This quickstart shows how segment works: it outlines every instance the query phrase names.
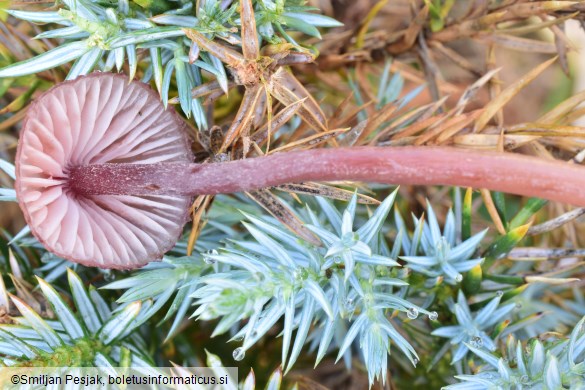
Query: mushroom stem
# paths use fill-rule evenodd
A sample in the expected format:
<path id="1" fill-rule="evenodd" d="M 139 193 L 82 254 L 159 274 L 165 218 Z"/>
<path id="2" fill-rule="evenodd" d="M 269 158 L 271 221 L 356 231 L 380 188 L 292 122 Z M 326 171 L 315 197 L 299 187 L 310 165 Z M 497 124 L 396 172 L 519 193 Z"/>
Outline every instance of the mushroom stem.
<path id="1" fill-rule="evenodd" d="M 319 149 L 280 153 L 268 156 L 221 163 L 201 164 L 169 163 L 145 164 L 100 164 L 77 167 L 71 170 L 69 187 L 76 192 L 87 195 L 111 194 L 126 195 L 186 195 L 231 193 L 306 181 L 329 181 L 352 180 L 393 184 L 420 185 L 444 185 L 483 188 L 520 195 L 537 197 L 585 207 L 585 168 L 575 165 L 516 154 L 484 151 L 473 151 L 447 147 L 355 147 L 349 148 Z"/>

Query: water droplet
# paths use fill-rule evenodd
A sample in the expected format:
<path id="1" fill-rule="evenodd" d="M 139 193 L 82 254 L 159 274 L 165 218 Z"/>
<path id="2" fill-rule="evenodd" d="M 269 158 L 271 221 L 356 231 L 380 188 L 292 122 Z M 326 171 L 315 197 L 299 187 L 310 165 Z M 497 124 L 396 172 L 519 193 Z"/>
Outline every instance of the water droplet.
<path id="1" fill-rule="evenodd" d="M 245 356 L 245 352 L 243 348 L 239 347 L 234 350 L 232 355 L 233 355 L 234 360 L 239 361 L 243 360 Z"/>
<path id="2" fill-rule="evenodd" d="M 348 298 L 345 302 L 345 309 L 347 312 L 351 312 L 355 310 L 356 307 L 355 302 L 353 298 Z"/>
<path id="3" fill-rule="evenodd" d="M 211 255 L 218 255 L 218 254 L 217 250 L 211 250 L 202 256 L 205 263 L 210 264 L 214 264 L 218 261 L 212 258 L 208 256 Z"/>
<path id="4" fill-rule="evenodd" d="M 347 298 L 345 301 L 345 307 L 344 305 L 345 310 L 347 313 L 351 313 L 355 311 L 356 306 L 355 301 L 353 298 Z"/>
<path id="5" fill-rule="evenodd" d="M 463 280 L 463 276 L 461 274 L 457 274 L 456 278 L 455 276 L 455 281 L 457 282 L 461 282 Z"/>
<path id="6" fill-rule="evenodd" d="M 238 336 L 233 338 L 234 341 L 242 341 L 244 339 L 244 335 L 240 335 Z"/>
<path id="7" fill-rule="evenodd" d="M 428 318 L 432 321 L 436 321 L 438 318 L 438 313 L 435 311 L 429 313 Z"/>
<path id="8" fill-rule="evenodd" d="M 414 359 L 413 357 L 413 363 L 415 366 L 419 363 L 419 359 L 415 357 Z"/>
<path id="9" fill-rule="evenodd" d="M 522 375 L 520 379 L 520 382 L 523 384 L 527 384 L 530 380 L 529 376 L 527 375 Z"/>
<path id="10" fill-rule="evenodd" d="M 519 310 L 519 309 L 523 308 L 521 307 L 523 306 L 521 302 L 517 302 L 515 306 L 515 308 Z"/>
<path id="11" fill-rule="evenodd" d="M 412 307 L 407 310 L 407 317 L 410 319 L 415 319 L 418 317 L 418 313 L 419 314 L 417 309 L 413 307 Z"/>
<path id="12" fill-rule="evenodd" d="M 499 289 L 496 293 L 496 294 L 498 297 L 502 297 L 504 294 L 504 292 L 500 290 Z"/>
<path id="13" fill-rule="evenodd" d="M 481 348 L 483 344 L 483 340 L 478 336 L 476 336 L 472 338 L 470 342 L 471 345 L 476 348 Z"/>

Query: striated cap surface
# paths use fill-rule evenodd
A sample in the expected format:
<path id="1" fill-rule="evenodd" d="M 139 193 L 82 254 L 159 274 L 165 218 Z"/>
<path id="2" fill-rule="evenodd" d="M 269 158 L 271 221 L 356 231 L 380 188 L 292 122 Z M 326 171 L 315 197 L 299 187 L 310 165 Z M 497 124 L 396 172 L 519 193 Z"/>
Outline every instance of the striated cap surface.
<path id="1" fill-rule="evenodd" d="M 156 93 L 145 84 L 138 82 L 128 83 L 127 76 L 110 73 L 94 73 L 55 86 L 36 99 L 29 109 L 22 128 L 17 153 L 15 187 L 21 208 L 32 233 L 50 251 L 66 259 L 86 265 L 107 268 L 128 269 L 140 267 L 151 261 L 161 259 L 163 254 L 174 246 L 187 219 L 191 198 L 184 196 L 81 195 L 69 187 L 69 173 L 72 168 L 85 165 L 109 163 L 127 163 L 154 164 L 168 162 L 190 163 L 192 155 L 184 124 L 172 109 L 165 110 Z"/>

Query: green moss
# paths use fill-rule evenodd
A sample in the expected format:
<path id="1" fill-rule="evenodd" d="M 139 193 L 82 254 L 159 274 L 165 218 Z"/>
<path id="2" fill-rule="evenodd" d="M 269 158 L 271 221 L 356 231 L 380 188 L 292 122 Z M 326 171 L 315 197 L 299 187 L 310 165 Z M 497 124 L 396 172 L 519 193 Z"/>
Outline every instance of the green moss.
<path id="1" fill-rule="evenodd" d="M 100 353 L 107 356 L 110 352 L 112 347 L 104 345 L 101 341 L 95 339 L 84 338 L 75 340 L 74 344 L 58 347 L 52 353 L 46 352 L 41 352 L 37 358 L 26 361 L 16 365 L 20 367 L 88 367 L 93 366 L 96 354 Z"/>

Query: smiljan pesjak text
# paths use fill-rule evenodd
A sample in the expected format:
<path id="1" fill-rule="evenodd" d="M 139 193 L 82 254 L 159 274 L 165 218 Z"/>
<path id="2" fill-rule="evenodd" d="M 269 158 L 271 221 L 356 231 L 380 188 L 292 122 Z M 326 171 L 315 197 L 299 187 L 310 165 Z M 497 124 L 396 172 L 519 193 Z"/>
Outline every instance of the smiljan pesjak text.
<path id="1" fill-rule="evenodd" d="M 73 375 L 68 374 L 63 376 L 46 374 L 36 375 L 18 375 L 18 382 L 14 382 L 14 377 L 12 382 L 22 385 L 41 385 L 45 386 L 50 385 L 98 385 L 115 384 L 119 385 L 123 384 L 128 385 L 224 385 L 229 383 L 229 376 L 195 375 L 172 376 L 162 375 Z"/>

